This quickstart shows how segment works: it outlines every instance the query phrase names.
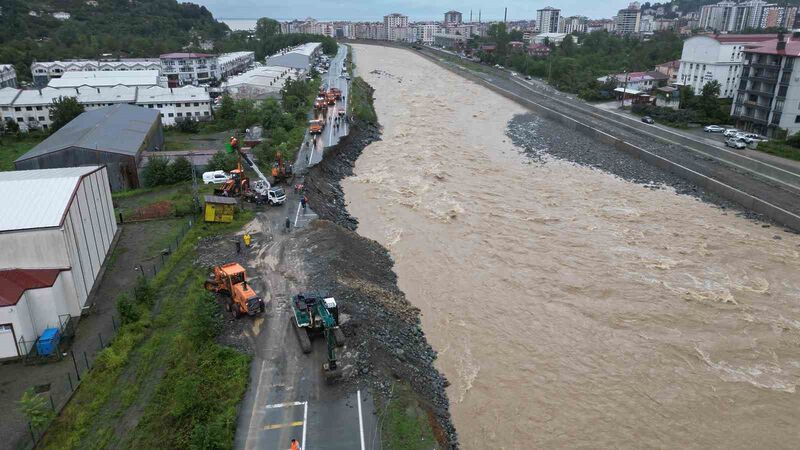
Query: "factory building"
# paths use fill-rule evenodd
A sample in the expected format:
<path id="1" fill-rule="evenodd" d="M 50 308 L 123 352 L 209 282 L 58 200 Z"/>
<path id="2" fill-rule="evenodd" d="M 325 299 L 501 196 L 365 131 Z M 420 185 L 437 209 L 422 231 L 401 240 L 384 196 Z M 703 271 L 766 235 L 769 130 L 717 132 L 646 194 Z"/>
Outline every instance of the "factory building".
<path id="1" fill-rule="evenodd" d="M 95 287 L 117 232 L 106 168 L 99 165 L 70 168 L 0 172 L 0 210 L 5 211 L 0 217 L 0 294 L 0 359 L 9 359 L 25 355 L 34 348 L 31 344 L 47 329 L 60 327 L 70 319 L 79 317 Z"/>
<path id="2" fill-rule="evenodd" d="M 108 166 L 106 176 L 112 191 L 131 189 L 141 187 L 137 170 L 143 151 L 152 151 L 163 147 L 163 133 L 158 111 L 125 104 L 111 106 L 85 112 L 57 131 L 15 161 L 16 170 L 44 169 L 98 165 Z"/>

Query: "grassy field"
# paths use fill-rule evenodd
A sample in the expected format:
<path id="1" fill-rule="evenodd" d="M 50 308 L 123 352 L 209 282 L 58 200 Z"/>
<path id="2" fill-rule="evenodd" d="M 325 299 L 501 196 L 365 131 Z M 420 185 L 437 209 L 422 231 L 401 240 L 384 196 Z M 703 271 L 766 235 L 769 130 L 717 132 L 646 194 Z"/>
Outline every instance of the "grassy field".
<path id="1" fill-rule="evenodd" d="M 6 137 L 0 139 L 0 171 L 7 171 L 14 170 L 14 166 L 13 162 L 47 137 L 42 135 L 34 135 L 32 136 L 25 136 L 18 139 L 14 139 Z"/>
<path id="2" fill-rule="evenodd" d="M 800 161 L 800 149 L 789 145 L 782 141 L 770 141 L 766 142 L 758 143 L 757 150 L 774 155 L 798 161 Z"/>
<path id="3" fill-rule="evenodd" d="M 235 231 L 252 218 L 252 213 L 243 213 L 232 223 L 226 225 L 198 223 L 192 228 L 158 275 L 129 294 L 123 294 L 118 303 L 123 325 L 114 340 L 99 356 L 70 403 L 52 423 L 39 448 L 55 449 L 114 448 L 174 448 L 221 449 L 232 448 L 238 404 L 244 393 L 249 379 L 249 357 L 233 349 L 219 345 L 214 340 L 221 327 L 221 318 L 214 297 L 203 289 L 206 269 L 193 266 L 195 246 L 200 238 Z"/>
<path id="4" fill-rule="evenodd" d="M 392 397 L 378 407 L 383 411 L 381 418 L 381 431 L 384 438 L 384 448 L 388 450 L 434 450 L 440 448 L 434 437 L 431 421 L 428 414 L 420 405 L 415 395 L 408 385 L 397 383 L 394 387 Z"/>
<path id="5" fill-rule="evenodd" d="M 223 132 L 201 130 L 197 133 L 185 133 L 172 128 L 164 130 L 164 146 L 163 150 L 170 151 L 176 151 L 197 149 L 204 150 L 224 150 L 226 141 L 231 135 L 231 131 L 221 131 Z"/>
<path id="6" fill-rule="evenodd" d="M 124 218 L 131 216 L 137 210 L 159 203 L 166 202 L 170 203 L 175 217 L 181 217 L 196 213 L 193 209 L 192 186 L 190 182 L 179 183 L 179 184 L 149 188 L 144 188 L 113 193 L 112 197 L 117 215 L 122 214 Z M 206 185 L 198 182 L 198 193 L 201 203 L 204 195 L 213 193 L 214 185 Z"/>

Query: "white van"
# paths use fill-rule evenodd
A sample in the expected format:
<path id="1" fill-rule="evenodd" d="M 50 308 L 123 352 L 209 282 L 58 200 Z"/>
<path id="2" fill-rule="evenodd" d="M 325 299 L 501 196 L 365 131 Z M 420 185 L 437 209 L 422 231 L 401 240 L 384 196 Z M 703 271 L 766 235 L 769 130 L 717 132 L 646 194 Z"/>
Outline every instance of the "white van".
<path id="1" fill-rule="evenodd" d="M 204 184 L 222 184 L 226 182 L 230 177 L 225 171 L 221 170 L 216 171 L 204 172 L 202 177 Z"/>

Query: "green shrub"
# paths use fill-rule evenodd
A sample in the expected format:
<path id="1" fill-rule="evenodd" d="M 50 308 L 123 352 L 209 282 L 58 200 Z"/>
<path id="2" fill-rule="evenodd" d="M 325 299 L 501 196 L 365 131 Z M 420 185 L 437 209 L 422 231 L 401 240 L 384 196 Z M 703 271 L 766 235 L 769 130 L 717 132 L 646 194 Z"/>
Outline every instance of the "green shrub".
<path id="1" fill-rule="evenodd" d="M 155 291 L 150 282 L 144 276 L 140 276 L 137 281 L 137 283 L 134 288 L 134 297 L 137 303 L 147 306 L 148 308 L 153 306 L 155 298 Z"/>
<path id="2" fill-rule="evenodd" d="M 187 336 L 196 341 L 207 341 L 215 338 L 221 333 L 223 325 L 218 306 L 213 295 L 207 292 L 203 292 L 195 295 L 191 305 L 192 313 L 187 316 L 183 323 Z"/>
<path id="3" fill-rule="evenodd" d="M 140 319 L 141 315 L 140 309 L 137 306 L 131 297 L 128 293 L 122 293 L 117 299 L 117 310 L 123 325 L 136 322 Z"/>
<path id="4" fill-rule="evenodd" d="M 189 133 L 194 134 L 199 131 L 199 122 L 189 118 L 190 119 L 183 120 L 177 123 L 177 129 L 184 133 Z"/>
<path id="5" fill-rule="evenodd" d="M 21 398 L 17 403 L 20 411 L 30 423 L 33 428 L 37 430 L 41 429 L 47 425 L 54 416 L 51 406 L 45 397 L 34 392 L 33 388 L 28 388 L 23 394 Z"/>

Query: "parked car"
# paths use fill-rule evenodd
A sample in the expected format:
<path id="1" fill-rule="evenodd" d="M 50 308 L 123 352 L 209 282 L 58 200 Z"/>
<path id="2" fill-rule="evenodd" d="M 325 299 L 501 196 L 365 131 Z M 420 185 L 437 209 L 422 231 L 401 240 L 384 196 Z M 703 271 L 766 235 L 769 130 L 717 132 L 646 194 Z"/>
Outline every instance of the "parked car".
<path id="1" fill-rule="evenodd" d="M 655 122 L 653 118 L 649 116 L 645 116 L 641 118 L 641 120 L 642 122 L 648 124 L 654 124 Z"/>
<path id="2" fill-rule="evenodd" d="M 528 81 L 532 80 L 531 76 L 526 75 L 525 78 L 525 80 L 529 80 Z"/>
<path id="3" fill-rule="evenodd" d="M 717 125 L 709 125 L 705 127 L 704 126 L 704 131 L 710 133 L 721 133 L 725 131 L 725 128 Z"/>
<path id="4" fill-rule="evenodd" d="M 735 137 L 739 138 L 748 144 L 755 142 L 760 142 L 765 141 L 768 139 L 755 133 L 738 133 Z"/>
<path id="5" fill-rule="evenodd" d="M 726 137 L 732 137 L 736 135 L 738 133 L 740 133 L 740 131 L 734 128 L 729 128 L 724 131 L 723 134 Z"/>
<path id="6" fill-rule="evenodd" d="M 213 171 L 203 173 L 202 177 L 204 184 L 220 184 L 224 183 L 229 179 L 229 175 L 225 171 L 221 170 Z"/>
<path id="7" fill-rule="evenodd" d="M 726 140 L 725 143 L 726 146 L 729 147 L 736 149 L 743 149 L 747 147 L 746 143 L 740 139 L 733 137 Z"/>

